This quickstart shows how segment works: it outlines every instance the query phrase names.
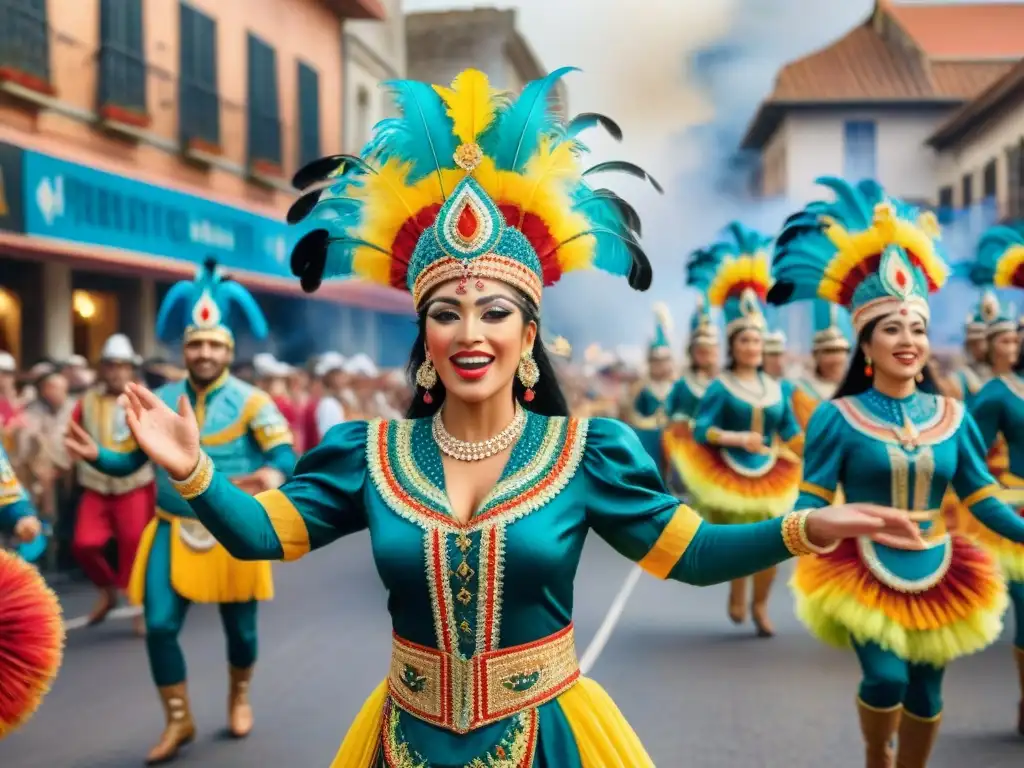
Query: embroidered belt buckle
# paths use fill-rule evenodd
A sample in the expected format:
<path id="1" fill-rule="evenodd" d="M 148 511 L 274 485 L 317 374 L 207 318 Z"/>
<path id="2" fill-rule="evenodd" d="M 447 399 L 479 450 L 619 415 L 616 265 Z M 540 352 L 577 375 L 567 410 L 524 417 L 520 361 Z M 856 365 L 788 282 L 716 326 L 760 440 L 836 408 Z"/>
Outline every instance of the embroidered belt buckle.
<path id="1" fill-rule="evenodd" d="M 191 551 L 202 554 L 211 551 L 218 543 L 214 536 L 196 519 L 171 515 L 158 509 L 156 514 L 159 518 L 172 523 L 177 522 L 177 534 L 180 541 Z"/>
<path id="2" fill-rule="evenodd" d="M 468 659 L 409 642 L 394 634 L 389 681 L 390 696 L 401 709 L 422 720 L 457 733 L 465 733 L 541 705 L 555 698 L 575 682 L 580 674 L 575 648 L 573 628 L 572 623 L 563 630 L 531 643 L 477 654 Z"/>

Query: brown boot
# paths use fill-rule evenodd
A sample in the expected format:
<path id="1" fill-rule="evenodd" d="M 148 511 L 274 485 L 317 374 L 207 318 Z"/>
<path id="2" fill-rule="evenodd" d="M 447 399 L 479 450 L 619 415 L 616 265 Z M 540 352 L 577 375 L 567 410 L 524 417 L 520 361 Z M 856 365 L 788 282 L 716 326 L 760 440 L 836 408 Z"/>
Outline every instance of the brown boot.
<path id="1" fill-rule="evenodd" d="M 744 623 L 747 617 L 746 603 L 747 583 L 746 577 L 739 579 L 735 579 L 730 582 L 730 589 L 728 605 L 728 614 L 730 619 L 733 623 L 738 625 Z"/>
<path id="2" fill-rule="evenodd" d="M 899 730 L 896 768 L 926 768 L 931 753 L 937 737 L 941 720 L 941 715 L 928 719 L 922 719 L 908 712 L 904 711 Z"/>
<path id="3" fill-rule="evenodd" d="M 776 574 L 776 568 L 772 567 L 753 575 L 753 589 L 752 618 L 757 629 L 758 636 L 766 638 L 774 636 L 774 628 L 768 616 L 767 606 L 770 593 Z"/>
<path id="4" fill-rule="evenodd" d="M 895 756 L 894 744 L 902 713 L 902 706 L 898 705 L 889 709 L 879 709 L 868 706 L 858 699 L 858 710 L 861 729 L 865 745 L 865 768 L 893 768 Z"/>
<path id="5" fill-rule="evenodd" d="M 1014 650 L 1020 682 L 1021 698 L 1019 703 L 1018 722 L 1018 732 L 1024 736 L 1024 648 L 1015 647 Z"/>
<path id="6" fill-rule="evenodd" d="M 152 749 L 147 757 L 147 766 L 168 762 L 176 757 L 180 748 L 193 740 L 195 736 L 195 729 L 189 705 L 186 685 L 182 683 L 160 688 L 159 692 L 165 709 L 166 725 L 158 743 Z"/>
<path id="7" fill-rule="evenodd" d="M 230 667 L 230 687 L 228 709 L 228 722 L 231 735 L 236 738 L 243 738 L 249 735 L 253 727 L 253 714 L 248 694 L 253 668 L 241 669 Z"/>

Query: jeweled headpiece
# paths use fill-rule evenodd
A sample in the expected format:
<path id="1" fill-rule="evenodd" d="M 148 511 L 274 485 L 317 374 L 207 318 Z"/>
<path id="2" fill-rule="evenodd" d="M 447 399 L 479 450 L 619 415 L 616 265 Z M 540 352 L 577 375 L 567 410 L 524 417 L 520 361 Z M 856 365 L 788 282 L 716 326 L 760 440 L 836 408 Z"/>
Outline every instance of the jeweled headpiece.
<path id="1" fill-rule="evenodd" d="M 389 82 L 402 116 L 382 121 L 360 157 L 338 155 L 313 162 L 298 172 L 292 183 L 302 191 L 324 180 L 328 183 L 296 200 L 287 218 L 293 224 L 311 215 L 316 227 L 297 242 L 292 255 L 292 271 L 310 293 L 328 276 L 354 276 L 409 291 L 417 308 L 437 285 L 459 279 L 459 293 L 486 278 L 513 285 L 538 305 L 543 287 L 556 283 L 565 272 L 592 266 L 628 278 L 633 289 L 647 290 L 652 278 L 649 261 L 639 245 L 640 221 L 634 209 L 611 190 L 590 188 L 588 182 L 594 173 L 620 170 L 659 185 L 636 165 L 618 161 L 600 163 L 584 170 L 580 160 L 586 149 L 576 137 L 585 128 L 600 126 L 621 140 L 619 126 L 604 116 L 586 113 L 562 125 L 549 97 L 559 79 L 575 68 L 563 68 L 527 85 L 518 99 L 493 89 L 483 72 L 464 70 L 448 88 L 411 81 Z"/>
<path id="2" fill-rule="evenodd" d="M 653 306 L 655 321 L 655 327 L 654 334 L 649 347 L 649 359 L 670 359 L 672 355 L 671 343 L 672 321 L 670 311 L 666 305 L 659 302 Z"/>
<path id="3" fill-rule="evenodd" d="M 864 180 L 855 185 L 834 177 L 821 177 L 816 181 L 835 192 L 835 202 L 816 201 L 790 217 L 777 238 L 772 270 L 775 281 L 768 300 L 775 305 L 819 297 L 849 309 L 856 334 L 874 320 L 896 311 L 913 311 L 927 321 L 929 317 L 928 294 L 938 290 L 946 281 L 948 269 L 939 245 L 940 231 L 935 215 L 888 196 L 874 180 Z"/>
<path id="4" fill-rule="evenodd" d="M 764 302 L 770 283 L 770 263 L 767 249 L 772 239 L 747 227 L 735 220 L 725 227 L 727 238 L 692 253 L 687 265 L 688 283 L 705 291 L 710 305 L 723 308 L 727 336 L 749 329 L 765 332 Z"/>
<path id="5" fill-rule="evenodd" d="M 717 345 L 719 341 L 719 334 L 718 327 L 714 324 L 706 296 L 702 293 L 697 296 L 695 309 L 690 318 L 690 330 L 689 345 Z"/>
<path id="6" fill-rule="evenodd" d="M 221 270 L 214 259 L 207 259 L 199 269 L 193 281 L 180 281 L 170 288 L 160 306 L 156 323 L 156 336 L 162 340 L 169 341 L 183 333 L 185 342 L 207 339 L 234 346 L 234 336 L 230 325 L 232 308 L 237 308 L 248 324 L 254 337 L 264 340 L 268 333 L 267 322 L 256 301 L 244 286 L 234 281 Z"/>
<path id="7" fill-rule="evenodd" d="M 822 299 L 815 299 L 813 307 L 813 323 L 814 333 L 812 341 L 812 352 L 822 352 L 839 351 L 848 352 L 851 348 L 851 344 L 844 326 L 849 323 L 848 313 L 845 309 Z"/>
<path id="8" fill-rule="evenodd" d="M 973 317 L 973 323 L 982 325 L 984 329 L 982 338 L 988 338 L 1002 332 L 1017 330 L 1018 321 L 1015 317 L 1015 309 L 1012 304 L 1002 304 L 991 288 L 1024 287 L 1024 221 L 993 226 L 982 235 L 977 246 L 974 261 L 958 266 L 974 284 L 982 289 L 982 295 Z"/>

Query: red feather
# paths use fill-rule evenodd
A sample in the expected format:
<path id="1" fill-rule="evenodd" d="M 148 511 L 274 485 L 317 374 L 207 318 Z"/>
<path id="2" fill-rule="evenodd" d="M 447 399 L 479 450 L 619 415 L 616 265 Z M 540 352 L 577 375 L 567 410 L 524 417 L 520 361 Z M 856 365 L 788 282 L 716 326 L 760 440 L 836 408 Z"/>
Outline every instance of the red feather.
<path id="1" fill-rule="evenodd" d="M 537 215 L 529 212 L 523 213 L 518 206 L 510 204 L 499 204 L 499 208 L 505 217 L 508 226 L 518 228 L 533 248 L 536 254 L 546 254 L 541 260 L 543 282 L 545 286 L 550 286 L 559 280 L 563 274 L 557 259 L 556 242 L 545 222 Z"/>
<path id="2" fill-rule="evenodd" d="M 413 217 L 406 219 L 394 238 L 391 247 L 392 259 L 390 273 L 390 279 L 392 287 L 407 290 L 407 279 L 408 265 L 418 242 L 422 234 L 435 223 L 441 204 L 434 204 L 422 209 Z"/>
<path id="3" fill-rule="evenodd" d="M 21 725 L 33 715 L 52 684 L 62 660 L 65 635 L 59 600 L 32 565 L 9 553 L 0 551 L 0 682 L 0 740 Z"/>

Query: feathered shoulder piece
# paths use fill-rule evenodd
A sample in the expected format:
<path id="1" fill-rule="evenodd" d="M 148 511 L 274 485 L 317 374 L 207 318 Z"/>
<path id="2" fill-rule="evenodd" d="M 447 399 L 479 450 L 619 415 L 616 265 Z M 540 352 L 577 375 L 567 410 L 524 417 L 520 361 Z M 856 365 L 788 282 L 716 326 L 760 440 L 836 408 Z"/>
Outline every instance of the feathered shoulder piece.
<path id="1" fill-rule="evenodd" d="M 993 226 L 983 233 L 977 245 L 974 261 L 966 264 L 959 271 L 965 272 L 972 283 L 983 290 L 976 309 L 967 317 L 966 326 L 969 338 L 987 337 L 1008 330 L 1016 330 L 1015 309 L 1010 305 L 1002 304 L 991 288 L 1024 287 L 1024 221 Z"/>
<path id="2" fill-rule="evenodd" d="M 309 293 L 325 278 L 351 275 L 411 292 L 416 307 L 440 284 L 458 279 L 460 294 L 482 279 L 495 279 L 514 286 L 539 305 L 542 288 L 556 282 L 566 272 L 591 266 L 626 277 L 633 288 L 646 291 L 652 279 L 650 264 L 639 243 L 640 221 L 634 209 L 611 190 L 591 188 L 589 182 L 597 173 L 621 170 L 659 185 L 640 168 L 624 161 L 603 162 L 585 169 L 581 163 L 585 148 L 576 137 L 585 128 L 600 126 L 619 139 L 622 133 L 611 119 L 588 112 L 563 125 L 550 99 L 555 84 L 574 68 L 564 68 L 526 86 L 518 98 L 494 90 L 483 72 L 466 69 L 446 88 L 407 80 L 388 83 L 402 115 L 377 124 L 374 135 L 359 157 L 340 155 L 318 160 L 299 171 L 292 183 L 306 193 L 293 205 L 288 218 L 292 224 L 311 216 L 314 228 L 300 239 L 292 253 L 292 270 Z"/>
<path id="3" fill-rule="evenodd" d="M 253 335 L 258 339 L 265 339 L 268 333 L 267 322 L 256 301 L 245 287 L 231 279 L 218 266 L 216 260 L 210 258 L 205 261 L 192 281 L 180 281 L 171 287 L 161 304 L 156 323 L 156 334 L 161 340 L 169 341 L 183 334 L 186 342 L 206 338 L 230 345 L 234 344 L 234 335 L 231 327 L 232 309 L 237 309 L 248 324 Z"/>
<path id="4" fill-rule="evenodd" d="M 734 221 L 725 228 L 723 238 L 710 246 L 693 252 L 687 264 L 688 283 L 703 291 L 711 305 L 722 308 L 725 318 L 727 335 L 731 335 L 745 329 L 765 330 L 763 306 L 770 284 L 769 237 Z"/>
<path id="5" fill-rule="evenodd" d="M 912 309 L 928 319 L 927 295 L 941 287 L 947 279 L 948 267 L 940 247 L 940 229 L 934 214 L 888 196 L 878 182 L 866 180 L 853 185 L 839 178 L 821 177 L 816 181 L 834 192 L 835 201 L 816 201 L 789 217 L 776 240 L 773 268 L 774 284 L 768 300 L 775 305 L 819 297 L 849 309 L 857 334 L 870 322 L 903 307 Z"/>

